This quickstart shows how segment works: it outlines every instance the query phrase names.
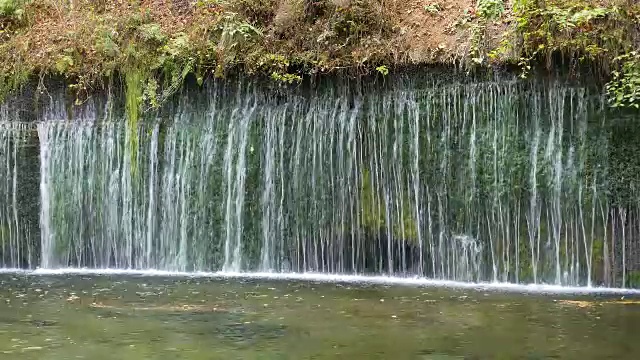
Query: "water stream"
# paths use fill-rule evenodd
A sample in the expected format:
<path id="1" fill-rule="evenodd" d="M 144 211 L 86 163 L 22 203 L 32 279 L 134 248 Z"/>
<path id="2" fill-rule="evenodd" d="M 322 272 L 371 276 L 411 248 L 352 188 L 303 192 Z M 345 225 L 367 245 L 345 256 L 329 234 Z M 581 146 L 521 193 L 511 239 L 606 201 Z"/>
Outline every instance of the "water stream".
<path id="1" fill-rule="evenodd" d="M 607 110 L 602 98 L 579 86 L 569 86 L 559 81 L 533 82 L 501 80 L 475 83 L 409 82 L 362 92 L 337 88 L 281 94 L 244 84 L 223 89 L 214 85 L 178 100 L 172 110 L 147 120 L 131 131 L 120 116 L 69 119 L 59 103 L 34 121 L 27 121 L 5 109 L 0 116 L 0 260 L 4 266 L 51 269 L 73 267 L 175 271 L 180 272 L 309 272 L 331 274 L 412 276 L 468 282 L 540 283 L 576 286 L 640 286 L 640 197 L 636 190 L 640 176 L 630 153 L 640 137 Z M 19 215 L 25 198 L 37 204 L 38 216 Z"/>

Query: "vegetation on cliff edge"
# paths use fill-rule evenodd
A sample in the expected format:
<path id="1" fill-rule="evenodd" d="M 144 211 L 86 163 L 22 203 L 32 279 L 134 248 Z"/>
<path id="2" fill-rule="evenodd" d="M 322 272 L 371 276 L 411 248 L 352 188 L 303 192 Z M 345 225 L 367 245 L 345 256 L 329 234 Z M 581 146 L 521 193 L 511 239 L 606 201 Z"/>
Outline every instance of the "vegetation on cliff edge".
<path id="1" fill-rule="evenodd" d="M 29 79 L 53 75 L 67 77 L 80 102 L 98 89 L 116 80 L 137 91 L 128 95 L 134 113 L 156 107 L 178 90 L 187 75 L 194 74 L 199 83 L 209 76 L 223 77 L 231 71 L 267 75 L 279 84 L 297 83 L 304 76 L 344 69 L 355 74 L 377 71 L 384 75 L 390 67 L 414 63 L 457 63 L 469 68 L 510 64 L 520 65 L 524 77 L 535 64 L 554 66 L 553 59 L 559 55 L 575 68 L 584 64 L 595 65 L 602 76 L 610 80 L 607 89 L 612 105 L 640 107 L 640 54 L 637 50 L 640 22 L 640 5 L 630 0 L 433 0 L 196 0 L 0 0 L 0 97 L 18 88 Z"/>

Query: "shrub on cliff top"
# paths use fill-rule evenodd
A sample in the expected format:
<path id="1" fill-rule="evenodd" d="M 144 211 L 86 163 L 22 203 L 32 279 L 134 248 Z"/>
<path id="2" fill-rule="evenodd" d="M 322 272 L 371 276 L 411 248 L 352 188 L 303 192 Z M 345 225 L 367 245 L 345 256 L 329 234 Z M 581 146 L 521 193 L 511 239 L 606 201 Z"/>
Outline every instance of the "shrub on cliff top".
<path id="1" fill-rule="evenodd" d="M 22 11 L 20 7 L 24 1 L 16 0 L 0 0 L 0 17 L 7 17 L 20 16 Z"/>

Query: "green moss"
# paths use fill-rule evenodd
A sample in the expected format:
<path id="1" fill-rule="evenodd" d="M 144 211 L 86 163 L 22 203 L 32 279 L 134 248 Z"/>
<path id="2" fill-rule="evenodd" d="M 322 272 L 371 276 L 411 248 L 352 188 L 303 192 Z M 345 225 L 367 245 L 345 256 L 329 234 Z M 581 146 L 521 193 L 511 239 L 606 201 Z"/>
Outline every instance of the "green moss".
<path id="1" fill-rule="evenodd" d="M 593 240 L 592 253 L 592 259 L 595 264 L 603 263 L 604 261 L 604 241 L 601 239 L 595 239 Z"/>
<path id="2" fill-rule="evenodd" d="M 17 90 L 29 81 L 31 74 L 27 69 L 21 69 L 9 74 L 0 72 L 0 102 L 2 102 L 5 98 L 8 95 L 12 92 Z M 2 47 L 0 47 L 0 51 L 2 51 Z"/>
<path id="3" fill-rule="evenodd" d="M 631 271 L 627 273 L 626 284 L 626 286 L 632 288 L 640 288 L 640 271 Z"/>
<path id="4" fill-rule="evenodd" d="M 385 224 L 385 216 L 379 200 L 373 192 L 369 170 L 364 170 L 362 178 L 361 204 L 362 208 L 362 224 L 365 229 L 374 230 L 384 228 Z"/>
<path id="5" fill-rule="evenodd" d="M 382 194 L 377 193 L 372 187 L 369 170 L 365 170 L 362 177 L 361 200 L 361 207 L 362 225 L 365 230 L 374 234 L 380 231 L 385 231 L 388 224 L 385 209 L 385 204 L 382 203 Z M 411 241 L 418 241 L 418 232 L 417 223 L 414 217 L 415 212 L 411 207 L 411 203 L 406 195 L 402 200 L 403 208 L 401 214 L 403 218 L 399 221 L 395 221 L 391 226 L 392 233 L 395 238 Z"/>
<path id="6" fill-rule="evenodd" d="M 140 116 L 140 110 L 143 92 L 143 77 L 140 70 L 134 69 L 125 74 L 126 93 L 126 102 L 125 102 L 127 118 L 127 129 L 129 136 L 129 143 L 131 167 L 134 174 L 136 173 L 136 160 L 138 144 L 138 123 Z"/>
<path id="7" fill-rule="evenodd" d="M 0 244 L 5 244 L 5 243 L 9 236 L 9 231 L 8 226 L 3 224 L 4 225 L 0 225 Z"/>

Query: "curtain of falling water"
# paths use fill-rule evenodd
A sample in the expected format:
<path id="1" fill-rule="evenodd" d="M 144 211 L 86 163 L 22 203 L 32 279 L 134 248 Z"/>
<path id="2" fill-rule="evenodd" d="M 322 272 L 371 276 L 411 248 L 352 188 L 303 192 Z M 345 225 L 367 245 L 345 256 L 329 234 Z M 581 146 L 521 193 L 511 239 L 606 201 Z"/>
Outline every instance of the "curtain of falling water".
<path id="1" fill-rule="evenodd" d="M 609 140 L 598 98 L 589 97 L 583 89 L 560 86 L 501 82 L 443 86 L 403 87 L 356 96 L 339 96 L 330 91 L 311 97 L 292 95 L 278 101 L 255 89 L 241 89 L 231 95 L 212 90 L 205 95 L 209 104 L 193 109 L 183 105 L 170 122 L 146 121 L 135 134 L 126 130 L 124 121 L 96 122 L 39 121 L 42 267 L 76 266 L 157 269 L 181 271 L 310 271 L 332 273 L 418 274 L 434 278 L 467 281 L 505 281 L 588 285 L 594 276 L 594 258 L 611 236 L 628 244 L 630 236 L 624 225 L 610 229 L 612 221 L 627 223 L 608 198 Z M 8 206 L 2 205 L 0 225 L 16 228 Z M 3 156 L 13 142 L 2 139 L 3 168 L 11 165 Z"/>
<path id="2" fill-rule="evenodd" d="M 28 124 L 8 121 L 8 114 L 0 114 L 0 266 L 12 268 L 29 267 L 33 265 L 34 250 L 30 238 L 30 224 L 19 214 L 18 189 L 22 185 L 19 181 L 19 174 L 24 175 L 21 171 L 19 162 L 23 159 L 24 149 L 27 145 L 27 137 L 30 130 Z"/>

